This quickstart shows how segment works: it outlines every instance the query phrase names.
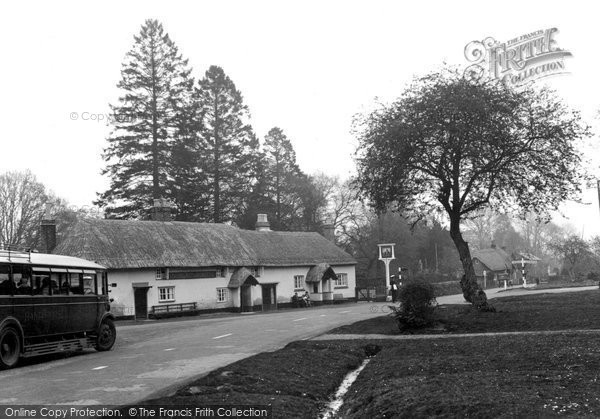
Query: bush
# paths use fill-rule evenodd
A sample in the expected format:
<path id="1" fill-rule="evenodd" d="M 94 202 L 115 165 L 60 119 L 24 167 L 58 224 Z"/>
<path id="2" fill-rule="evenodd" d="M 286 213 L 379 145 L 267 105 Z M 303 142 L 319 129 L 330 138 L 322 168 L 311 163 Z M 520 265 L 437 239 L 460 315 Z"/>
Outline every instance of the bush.
<path id="1" fill-rule="evenodd" d="M 392 315 L 398 323 L 399 330 L 404 330 L 410 328 L 418 328 L 430 325 L 433 321 L 433 315 L 436 305 L 434 289 L 430 283 L 423 281 L 414 280 L 406 283 L 398 289 L 398 300 L 400 303 L 400 307 L 393 307 Z"/>

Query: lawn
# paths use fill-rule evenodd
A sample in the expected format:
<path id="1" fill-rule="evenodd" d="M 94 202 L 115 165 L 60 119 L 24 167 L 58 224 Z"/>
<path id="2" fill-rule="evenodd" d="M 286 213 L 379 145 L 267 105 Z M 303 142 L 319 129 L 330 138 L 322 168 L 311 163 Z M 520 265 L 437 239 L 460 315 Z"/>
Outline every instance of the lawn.
<path id="1" fill-rule="evenodd" d="M 372 340 L 368 338 L 349 341 L 305 341 L 295 342 L 278 351 L 260 354 L 217 370 L 181 388 L 175 395 L 149 401 L 154 404 L 183 405 L 250 404 L 272 406 L 274 418 L 317 418 L 347 373 L 355 369 L 366 356 L 365 347 L 369 344 L 381 345 L 382 350 L 374 356 L 350 389 L 338 414 L 344 418 L 425 417 L 549 417 L 561 415 L 600 418 L 600 332 L 577 332 L 576 329 L 600 329 L 600 290 L 579 293 L 535 295 L 503 298 L 493 301 L 499 311 L 495 313 L 479 313 L 464 306 L 450 306 L 439 310 L 440 318 L 451 332 L 443 339 L 391 340 Z M 398 333 L 393 321 L 384 315 L 345 329 L 344 333 L 366 329 L 370 333 Z M 452 333 L 563 330 L 574 330 L 566 333 L 464 337 L 452 337 Z"/>
<path id="2" fill-rule="evenodd" d="M 365 356 L 364 349 L 359 345 L 348 346 L 345 342 L 309 343 L 301 341 L 291 343 L 281 350 L 259 354 L 218 369 L 178 390 L 173 396 L 159 398 L 145 402 L 151 405 L 187 406 L 226 405 L 271 405 L 274 418 L 317 418 L 322 408 L 328 401 L 330 395 L 334 393 L 346 374 L 359 366 Z M 126 407 L 123 411 L 123 417 L 128 417 Z"/>
<path id="3" fill-rule="evenodd" d="M 597 343 L 600 334 L 587 335 L 574 333 L 561 335 L 521 336 L 505 336 L 408 341 L 386 342 L 384 349 L 375 357 L 350 389 L 340 412 L 340 417 L 353 418 L 414 417 L 474 417 L 478 418 L 525 417 L 546 417 L 565 414 L 579 416 L 600 417 L 600 347 Z"/>
<path id="4" fill-rule="evenodd" d="M 433 328 L 429 329 L 410 331 L 414 333 L 472 333 L 550 330 L 591 329 L 600 329 L 600 290 L 593 291 L 552 294 L 534 294 L 527 296 L 504 297 L 490 300 L 497 309 L 497 313 L 480 312 L 474 309 L 469 305 L 443 305 L 438 307 L 436 315 L 436 323 Z M 395 321 L 389 316 L 377 317 L 337 328 L 328 333 L 345 334 L 388 334 L 392 335 L 400 333 Z"/>

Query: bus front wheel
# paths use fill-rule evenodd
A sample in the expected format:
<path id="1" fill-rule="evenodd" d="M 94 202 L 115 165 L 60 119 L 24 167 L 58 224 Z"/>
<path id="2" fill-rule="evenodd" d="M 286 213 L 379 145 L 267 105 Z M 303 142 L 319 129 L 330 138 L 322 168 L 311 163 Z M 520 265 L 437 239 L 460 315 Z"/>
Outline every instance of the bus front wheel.
<path id="1" fill-rule="evenodd" d="M 114 323 L 111 319 L 104 319 L 101 324 L 99 330 L 98 336 L 96 342 L 96 350 L 101 351 L 107 351 L 111 349 L 115 342 L 116 338 L 116 331 Z"/>
<path id="2" fill-rule="evenodd" d="M 0 369 L 6 369 L 14 367 L 17 363 L 19 359 L 21 350 L 21 343 L 19 333 L 12 327 L 5 327 L 0 332 Z"/>

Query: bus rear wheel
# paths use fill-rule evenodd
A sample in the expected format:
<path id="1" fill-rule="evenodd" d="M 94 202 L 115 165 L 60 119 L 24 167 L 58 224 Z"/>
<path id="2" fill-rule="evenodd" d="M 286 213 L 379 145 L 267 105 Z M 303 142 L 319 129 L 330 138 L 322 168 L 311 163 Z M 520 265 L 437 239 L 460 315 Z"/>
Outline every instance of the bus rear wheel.
<path id="1" fill-rule="evenodd" d="M 107 351 L 111 349 L 115 342 L 116 338 L 116 331 L 114 323 L 111 319 L 104 319 L 101 324 L 99 330 L 98 336 L 96 342 L 96 350 L 101 351 Z"/>
<path id="2" fill-rule="evenodd" d="M 0 332 L 0 369 L 6 369 L 14 367 L 17 363 L 19 359 L 21 350 L 21 341 L 18 332 L 12 327 L 5 327 Z"/>

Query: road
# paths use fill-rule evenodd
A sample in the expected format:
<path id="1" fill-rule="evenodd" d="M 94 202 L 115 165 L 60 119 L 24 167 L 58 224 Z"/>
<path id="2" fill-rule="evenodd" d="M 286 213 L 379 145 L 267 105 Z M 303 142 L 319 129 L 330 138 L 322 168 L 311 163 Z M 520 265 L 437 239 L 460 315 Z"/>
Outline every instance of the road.
<path id="1" fill-rule="evenodd" d="M 165 393 L 202 374 L 255 354 L 278 349 L 293 341 L 313 338 L 333 328 L 387 313 L 387 303 L 360 302 L 330 306 L 252 314 L 234 314 L 208 318 L 204 316 L 166 321 L 151 321 L 140 324 L 118 325 L 116 345 L 112 351 L 102 353 L 89 350 L 77 356 L 29 359 L 21 366 L 14 369 L 0 372 L 0 404 L 91 404 L 122 405 Z M 486 290 L 489 298 L 544 292 L 584 291 L 598 287 L 534 291 L 517 289 L 501 293 L 499 289 Z M 439 304 L 465 303 L 461 295 L 438 297 Z"/>
<path id="2" fill-rule="evenodd" d="M 233 362 L 261 352 L 277 350 L 292 341 L 312 338 L 335 327 L 383 314 L 384 303 L 371 303 L 361 302 L 314 308 L 284 310 L 268 313 L 223 316 L 215 318 L 197 317 L 174 321 L 154 321 L 143 324 L 117 326 L 117 341 L 113 350 L 101 353 L 90 349 L 80 355 L 50 360 L 44 359 L 6 371 L 0 371 L 0 404 L 102 404 L 119 405 L 135 402 L 153 395 L 167 392 L 170 387 L 177 386 L 197 376 Z"/>

